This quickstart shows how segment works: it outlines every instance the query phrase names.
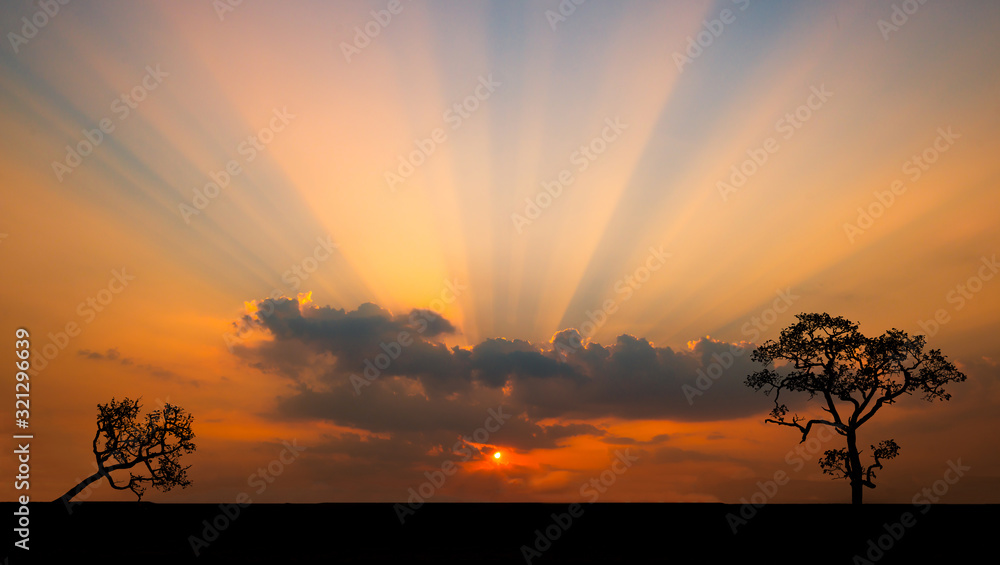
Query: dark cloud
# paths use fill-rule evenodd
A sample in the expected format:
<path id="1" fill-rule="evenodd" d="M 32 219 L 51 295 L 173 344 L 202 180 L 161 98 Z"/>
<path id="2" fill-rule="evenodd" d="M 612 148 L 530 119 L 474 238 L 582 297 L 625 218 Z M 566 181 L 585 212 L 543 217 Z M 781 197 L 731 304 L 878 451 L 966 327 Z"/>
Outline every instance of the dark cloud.
<path id="1" fill-rule="evenodd" d="M 616 436 L 608 436 L 601 439 L 602 442 L 614 445 L 634 445 L 638 446 L 655 445 L 665 442 L 669 439 L 670 436 L 666 434 L 658 434 L 649 440 L 643 441 L 637 440 L 633 438 Z"/>
<path id="2" fill-rule="evenodd" d="M 78 350 L 78 355 L 85 357 L 86 359 L 99 360 L 118 361 L 126 365 L 131 364 L 132 360 L 127 358 L 123 358 L 117 348 L 109 348 L 103 353 L 86 349 Z"/>
<path id="3" fill-rule="evenodd" d="M 474 379 L 493 387 L 503 386 L 510 378 L 542 378 L 559 376 L 578 381 L 583 377 L 572 367 L 551 356 L 546 355 L 526 341 L 516 340 L 511 341 L 501 338 L 488 339 L 472 348 L 471 360 Z"/>
<path id="4" fill-rule="evenodd" d="M 93 359 L 97 360 L 101 359 L 105 359 L 105 355 L 99 352 L 94 351 L 87 349 L 78 350 L 78 355 L 82 356 L 88 359 Z"/>
<path id="5" fill-rule="evenodd" d="M 467 402 L 475 391 L 505 389 L 509 406 L 533 419 L 613 417 L 627 419 L 667 419 L 701 421 L 743 417 L 761 411 L 761 398 L 742 384 L 745 377 L 757 369 L 749 360 L 749 346 L 730 344 L 704 338 L 685 350 L 654 346 L 648 340 L 623 333 L 611 346 L 584 342 L 575 330 L 558 331 L 549 343 L 535 344 L 520 339 L 488 338 L 470 349 L 450 348 L 433 338 L 458 332 L 451 323 L 429 310 L 414 310 L 406 315 L 396 315 L 372 303 L 362 304 L 356 311 L 299 305 L 294 299 L 263 300 L 257 313 L 244 320 L 270 334 L 270 339 L 237 346 L 233 351 L 259 370 L 279 373 L 302 385 L 299 399 L 285 399 L 284 407 L 298 401 L 311 416 L 344 421 L 360 404 L 389 403 L 393 406 L 368 405 L 369 414 L 366 430 L 389 424 L 399 414 L 415 411 L 421 402 L 427 403 L 422 421 L 434 421 L 437 408 L 453 401 Z M 419 390 L 419 394 L 391 394 L 386 384 L 397 378 L 407 382 L 407 390 Z M 305 373 L 316 377 L 307 382 Z"/>
<path id="6" fill-rule="evenodd" d="M 407 315 L 396 316 L 372 303 L 364 303 L 355 311 L 322 307 L 300 308 L 296 299 L 280 298 L 260 301 L 256 314 L 245 316 L 236 327 L 241 328 L 260 328 L 274 336 L 272 341 L 249 347 L 237 344 L 233 353 L 254 359 L 255 367 L 265 371 L 274 371 L 296 380 L 302 371 L 308 368 L 317 354 L 328 354 L 336 363 L 325 377 L 328 385 L 340 382 L 343 376 L 381 373 L 381 360 L 387 360 L 392 371 L 426 381 L 426 386 L 433 386 L 432 380 L 454 380 L 457 357 L 444 346 L 429 339 L 458 332 L 452 324 L 431 310 L 414 309 Z"/>
<path id="7" fill-rule="evenodd" d="M 653 451 L 649 460 L 654 463 L 679 463 L 689 461 L 740 461 L 724 455 L 709 454 L 701 452 L 671 447 L 661 447 Z"/>
<path id="8" fill-rule="evenodd" d="M 116 362 L 127 367 L 134 367 L 149 373 L 153 376 L 162 379 L 173 379 L 178 378 L 177 374 L 169 370 L 146 363 L 138 364 L 131 358 L 123 357 L 117 348 L 109 348 L 103 353 L 86 349 L 78 350 L 77 354 L 82 357 L 89 360 Z"/>
<path id="9" fill-rule="evenodd" d="M 356 435 L 330 436 L 325 447 L 332 454 L 346 452 L 394 464 L 428 453 L 444 459 L 471 443 L 517 450 L 558 448 L 574 437 L 587 435 L 613 445 L 657 446 L 670 440 L 664 433 L 646 441 L 611 436 L 587 421 L 598 418 L 700 421 L 738 418 L 767 410 L 767 403 L 742 383 L 747 375 L 758 369 L 750 363 L 749 344 L 731 344 L 704 338 L 684 350 L 655 346 L 646 339 L 623 334 L 610 346 L 587 342 L 573 329 L 557 332 L 547 344 L 500 338 L 487 339 L 469 348 L 448 347 L 439 339 L 459 332 L 449 321 L 430 310 L 415 310 L 400 316 L 369 302 L 354 311 L 298 304 L 296 300 L 283 298 L 260 301 L 258 313 L 246 316 L 241 325 L 268 334 L 267 339 L 248 341 L 232 350 L 250 366 L 292 380 L 296 392 L 278 399 L 276 418 L 320 420 L 378 435 L 371 439 Z M 509 415 L 498 429 L 485 432 L 491 410 Z"/>

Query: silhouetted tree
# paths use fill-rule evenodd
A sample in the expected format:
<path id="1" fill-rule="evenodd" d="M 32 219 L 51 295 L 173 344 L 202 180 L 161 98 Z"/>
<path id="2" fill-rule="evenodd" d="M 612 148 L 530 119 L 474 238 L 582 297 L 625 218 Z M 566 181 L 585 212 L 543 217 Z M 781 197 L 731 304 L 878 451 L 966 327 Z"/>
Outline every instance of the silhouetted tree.
<path id="1" fill-rule="evenodd" d="M 765 368 L 747 377 L 745 385 L 769 395 L 773 390 L 775 406 L 765 422 L 794 427 L 801 432 L 803 443 L 815 425 L 829 426 L 846 439 L 846 448 L 827 450 L 819 462 L 824 473 L 850 480 L 853 504 L 861 504 L 863 487 L 874 488 L 875 471 L 883 469 L 883 461 L 894 458 L 900 449 L 893 439 L 888 439 L 871 446 L 873 462 L 865 468 L 861 462 L 857 432 L 883 405 L 892 404 L 902 395 L 920 391 L 926 400 L 949 400 L 951 395 L 943 390 L 946 383 L 963 381 L 967 378 L 937 350 L 924 351 L 925 339 L 922 335 L 910 337 L 903 331 L 892 329 L 877 337 L 869 338 L 859 332 L 857 324 L 825 313 L 797 314 L 798 322 L 782 330 L 779 341 L 769 340 L 755 350 L 750 359 L 764 364 Z M 797 415 L 786 421 L 787 407 L 779 397 L 782 391 L 808 392 L 810 401 L 819 395 L 822 408 L 829 417 L 805 420 Z M 775 370 L 774 361 L 786 361 L 788 366 Z"/>
<path id="2" fill-rule="evenodd" d="M 182 409 L 168 403 L 160 410 L 155 410 L 146 415 L 144 419 L 138 419 L 140 407 L 139 401 L 126 398 L 119 402 L 113 400 L 108 404 L 98 404 L 97 431 L 93 441 L 93 448 L 98 470 L 65 493 L 58 501 L 68 502 L 90 484 L 105 477 L 112 488 L 119 490 L 131 490 L 140 500 L 145 490 L 144 482 L 165 493 L 175 486 L 185 488 L 191 484 L 186 473 L 190 466 L 183 467 L 177 462 L 182 454 L 193 452 L 196 448 L 192 441 L 195 436 L 191 429 L 193 417 Z M 128 470 L 129 482 L 120 484 L 112 477 L 112 472 Z"/>

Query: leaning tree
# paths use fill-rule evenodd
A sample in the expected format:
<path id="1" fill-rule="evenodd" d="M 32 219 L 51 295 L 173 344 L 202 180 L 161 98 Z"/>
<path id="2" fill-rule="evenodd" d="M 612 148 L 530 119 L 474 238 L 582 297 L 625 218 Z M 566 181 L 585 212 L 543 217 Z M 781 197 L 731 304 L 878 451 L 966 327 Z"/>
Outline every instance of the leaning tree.
<path id="1" fill-rule="evenodd" d="M 898 455 L 899 447 L 892 438 L 871 446 L 871 463 L 864 467 L 858 447 L 858 429 L 885 405 L 894 403 L 901 395 L 919 391 L 927 401 L 951 399 L 944 387 L 947 383 L 964 381 L 966 377 L 937 350 L 924 351 L 925 339 L 922 335 L 910 336 L 904 331 L 892 329 L 877 337 L 867 337 L 858 331 L 858 325 L 842 317 L 833 317 L 825 313 L 797 314 L 798 322 L 782 330 L 778 341 L 769 340 L 755 350 L 750 359 L 764 364 L 765 368 L 747 377 L 745 384 L 766 394 L 774 393 L 774 406 L 765 422 L 796 428 L 802 435 L 801 442 L 805 442 L 810 432 L 818 426 L 829 426 L 846 439 L 846 447 L 828 450 L 818 462 L 825 473 L 850 481 L 853 504 L 862 504 L 863 487 L 874 488 L 875 472 L 883 468 L 883 462 Z M 826 416 L 808 419 L 795 415 L 786 420 L 788 409 L 780 396 L 783 391 L 808 394 L 809 401 L 819 396 L 819 403 Z"/>
<path id="2" fill-rule="evenodd" d="M 177 486 L 185 488 L 191 484 L 187 477 L 188 466 L 181 466 L 178 461 L 182 454 L 192 452 L 196 449 L 191 428 L 193 417 L 182 408 L 166 403 L 162 409 L 153 411 L 139 419 L 140 403 L 126 398 L 119 402 L 113 399 L 107 404 L 98 404 L 97 431 L 93 441 L 93 451 L 96 458 L 97 471 L 69 490 L 57 500 L 66 503 L 93 482 L 106 478 L 111 487 L 118 490 L 131 490 L 140 501 L 148 483 L 156 489 L 166 492 Z M 127 471 L 129 475 L 127 483 L 122 476 L 117 480 L 111 475 L 118 471 Z"/>

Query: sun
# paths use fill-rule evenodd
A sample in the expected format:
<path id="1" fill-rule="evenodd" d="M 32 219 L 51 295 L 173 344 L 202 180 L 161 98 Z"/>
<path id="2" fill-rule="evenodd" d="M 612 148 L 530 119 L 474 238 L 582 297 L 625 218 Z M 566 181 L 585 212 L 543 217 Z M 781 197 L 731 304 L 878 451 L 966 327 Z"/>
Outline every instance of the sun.
<path id="1" fill-rule="evenodd" d="M 498 451 L 493 454 L 493 457 L 498 460 L 501 458 L 501 452 Z"/>

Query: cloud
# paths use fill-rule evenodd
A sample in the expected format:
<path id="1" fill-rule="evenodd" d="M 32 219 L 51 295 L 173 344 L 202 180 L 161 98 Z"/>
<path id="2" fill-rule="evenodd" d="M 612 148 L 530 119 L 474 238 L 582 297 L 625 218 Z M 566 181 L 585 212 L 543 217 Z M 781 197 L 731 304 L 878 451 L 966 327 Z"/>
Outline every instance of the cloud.
<path id="1" fill-rule="evenodd" d="M 78 351 L 78 355 L 83 356 L 89 359 L 103 359 L 104 355 L 98 352 L 92 351 L 88 349 L 82 349 Z"/>
<path id="2" fill-rule="evenodd" d="M 173 379 L 178 378 L 177 374 L 167 369 L 146 363 L 136 364 L 134 359 L 122 356 L 118 348 L 109 348 L 103 353 L 87 349 L 81 349 L 77 351 L 78 355 L 88 360 L 116 362 L 124 366 L 136 368 L 147 372 L 153 376 L 162 379 Z"/>
<path id="3" fill-rule="evenodd" d="M 614 445 L 633 445 L 638 446 L 657 445 L 666 441 L 671 437 L 667 434 L 658 434 L 649 440 L 643 441 L 628 437 L 612 436 L 608 436 L 601 439 L 602 442 Z"/>
<path id="4" fill-rule="evenodd" d="M 562 448 L 578 437 L 593 437 L 609 445 L 660 447 L 671 439 L 664 433 L 646 441 L 614 436 L 594 423 L 596 419 L 702 421 L 739 418 L 768 410 L 767 404 L 743 384 L 744 377 L 757 369 L 750 364 L 749 344 L 730 344 L 703 337 L 683 350 L 656 346 L 647 340 L 623 333 L 609 346 L 586 341 L 573 329 L 557 332 L 548 343 L 532 343 L 521 339 L 489 338 L 468 348 L 447 347 L 440 339 L 459 332 L 451 322 L 430 310 L 413 310 L 400 316 L 370 302 L 348 311 L 281 298 L 256 302 L 257 311 L 246 315 L 239 325 L 261 335 L 232 349 L 247 365 L 291 381 L 293 392 L 276 400 L 275 419 L 324 421 L 356 431 L 326 436 L 313 452 L 337 461 L 349 456 L 360 474 L 372 464 L 418 469 L 437 461 L 457 458 L 456 452 L 474 453 L 477 460 L 487 459 L 497 445 L 516 452 Z M 681 386 L 695 386 L 700 376 L 711 384 L 692 406 Z M 498 412 L 507 416 L 499 427 L 489 425 L 489 414 Z"/>
<path id="5" fill-rule="evenodd" d="M 415 309 L 407 315 L 396 316 L 372 303 L 361 304 L 356 311 L 302 305 L 296 300 L 287 298 L 269 299 L 256 303 L 257 312 L 245 315 L 238 326 L 255 331 L 262 330 L 272 336 L 272 340 L 250 346 L 241 344 L 234 347 L 234 353 L 255 361 L 255 367 L 265 371 L 275 371 L 297 381 L 318 355 L 326 355 L 335 360 L 335 366 L 321 378 L 329 385 L 342 381 L 341 377 L 353 373 L 361 374 L 381 356 L 391 357 L 395 371 L 428 381 L 447 379 L 454 364 L 453 354 L 442 344 L 429 339 L 458 332 L 451 323 L 432 311 Z M 405 347 L 406 356 L 400 355 Z"/>
<path id="6" fill-rule="evenodd" d="M 264 332 L 268 338 L 239 345 L 233 351 L 254 367 L 288 377 L 298 385 L 299 394 L 280 403 L 286 416 L 307 413 L 312 417 L 373 430 L 399 429 L 403 426 L 424 426 L 462 411 L 459 406 L 490 406 L 501 400 L 532 420 L 551 418 L 574 419 L 609 418 L 699 421 L 740 418 L 762 411 L 761 399 L 743 384 L 744 377 L 757 369 L 749 360 L 751 344 L 731 344 L 704 337 L 685 348 L 657 347 L 646 339 L 623 334 L 611 345 L 585 342 L 574 329 L 560 331 L 547 343 L 537 344 L 517 339 L 489 338 L 469 348 L 448 347 L 434 338 L 457 333 L 457 329 L 447 320 L 429 310 L 415 310 L 399 316 L 369 302 L 352 311 L 314 306 L 283 298 L 262 300 L 258 311 L 245 320 Z M 685 384 L 704 393 L 690 401 L 682 389 Z"/>
<path id="7" fill-rule="evenodd" d="M 740 461 L 726 455 L 712 454 L 666 446 L 657 449 L 651 454 L 650 461 L 654 463 L 678 463 L 688 461 Z"/>

